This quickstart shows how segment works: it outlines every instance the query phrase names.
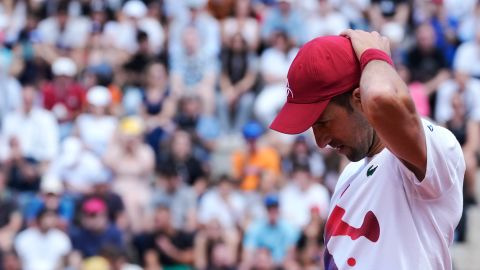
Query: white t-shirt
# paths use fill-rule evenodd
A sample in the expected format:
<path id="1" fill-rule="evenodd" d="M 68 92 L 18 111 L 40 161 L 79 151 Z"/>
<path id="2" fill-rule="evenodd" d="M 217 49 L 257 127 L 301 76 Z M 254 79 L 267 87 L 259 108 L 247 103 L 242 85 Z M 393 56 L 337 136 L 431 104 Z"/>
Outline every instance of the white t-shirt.
<path id="1" fill-rule="evenodd" d="M 453 66 L 454 71 L 461 71 L 475 77 L 480 77 L 480 48 L 478 44 L 474 41 L 469 41 L 471 42 L 466 42 L 461 44 L 458 48 L 454 57 Z"/>
<path id="2" fill-rule="evenodd" d="M 228 203 L 222 198 L 217 190 L 213 189 L 206 193 L 200 202 L 198 217 L 199 221 L 203 224 L 208 224 L 212 219 L 217 219 L 224 229 L 230 229 L 235 228 L 236 225 L 243 217 L 245 209 L 245 203 L 244 199 L 241 194 L 232 191 L 228 198 Z"/>
<path id="3" fill-rule="evenodd" d="M 435 119 L 439 124 L 444 124 L 452 118 L 454 114 L 454 109 L 452 105 L 452 98 L 454 94 L 460 91 L 459 89 L 460 87 L 458 83 L 454 80 L 448 80 L 440 85 L 437 92 L 435 114 Z M 466 112 L 467 117 L 475 121 L 480 121 L 480 80 L 473 78 L 471 78 L 467 81 L 464 92 L 462 94 Z"/>
<path id="4" fill-rule="evenodd" d="M 426 175 L 423 181 L 419 182 L 413 173 L 396 157 L 386 148 L 374 157 L 349 164 L 341 175 L 332 198 L 329 217 L 326 225 L 325 238 L 326 247 L 325 256 L 326 269 L 384 269 L 395 270 L 399 269 L 448 270 L 453 268 L 448 246 L 453 242 L 454 231 L 462 213 L 462 189 L 465 164 L 461 147 L 451 132 L 444 128 L 423 120 L 423 126 L 426 138 L 427 152 L 427 164 Z"/>
<path id="5" fill-rule="evenodd" d="M 312 183 L 310 187 L 306 191 L 302 191 L 298 185 L 293 183 L 284 187 L 280 193 L 280 209 L 282 217 L 288 221 L 297 228 L 302 228 L 309 223 L 311 216 L 311 208 L 316 207 L 319 209 L 321 218 L 326 219 L 329 207 L 329 194 L 327 189 L 323 185 L 316 183 Z"/>
<path id="6" fill-rule="evenodd" d="M 72 247 L 68 236 L 63 232 L 57 229 L 52 229 L 45 234 L 43 234 L 36 228 L 29 228 L 18 235 L 15 241 L 15 248 L 18 253 L 23 265 L 23 270 L 53 270 L 57 268 L 63 256 L 66 256 L 70 251 Z"/>

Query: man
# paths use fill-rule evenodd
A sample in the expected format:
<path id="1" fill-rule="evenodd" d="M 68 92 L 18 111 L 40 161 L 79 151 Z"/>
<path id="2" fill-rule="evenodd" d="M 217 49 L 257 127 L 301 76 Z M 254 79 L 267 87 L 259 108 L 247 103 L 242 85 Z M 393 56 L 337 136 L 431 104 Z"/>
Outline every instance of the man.
<path id="1" fill-rule="evenodd" d="M 66 257 L 72 249 L 72 245 L 66 233 L 57 228 L 59 215 L 53 210 L 44 208 L 37 214 L 37 222 L 36 226 L 31 227 L 19 233 L 15 240 L 14 247 L 20 258 L 23 265 L 23 269 L 47 270 L 52 269 L 58 269 Z"/>
<path id="2" fill-rule="evenodd" d="M 257 253 L 266 248 L 269 252 L 276 267 L 285 267 L 286 270 L 293 266 L 293 256 L 294 248 L 299 236 L 299 231 L 287 220 L 280 216 L 280 204 L 278 196 L 274 194 L 270 194 L 265 198 L 264 203 L 267 213 L 266 218 L 256 220 L 249 225 L 245 232 L 243 240 L 243 257 L 241 269 L 249 269 L 248 267 L 255 265 L 256 261 L 260 259 Z"/>
<path id="3" fill-rule="evenodd" d="M 312 127 L 317 144 L 321 148 L 328 146 L 333 147 L 352 161 L 345 169 L 338 180 L 332 199 L 325 234 L 325 269 L 443 269 L 453 269 L 448 247 L 453 242 L 453 233 L 462 212 L 462 188 L 465 163 L 460 146 L 452 134 L 444 128 L 419 118 L 406 86 L 394 69 L 389 55 L 389 41 L 375 32 L 369 33 L 362 31 L 347 30 L 342 34 L 349 38 L 334 36 L 317 38 L 303 46 L 290 68 L 288 75 L 288 100 L 270 128 L 286 133 L 300 133 Z"/>

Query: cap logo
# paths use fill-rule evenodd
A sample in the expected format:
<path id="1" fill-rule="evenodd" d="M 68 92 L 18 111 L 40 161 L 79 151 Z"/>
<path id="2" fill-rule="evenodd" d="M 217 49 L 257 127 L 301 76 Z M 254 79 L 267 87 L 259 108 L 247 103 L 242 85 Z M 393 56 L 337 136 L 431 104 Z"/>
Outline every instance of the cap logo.
<path id="1" fill-rule="evenodd" d="M 293 93 L 293 92 L 290 87 L 289 85 L 288 78 L 287 80 L 286 87 L 287 95 L 287 99 L 291 94 L 291 98 L 294 98 Z"/>

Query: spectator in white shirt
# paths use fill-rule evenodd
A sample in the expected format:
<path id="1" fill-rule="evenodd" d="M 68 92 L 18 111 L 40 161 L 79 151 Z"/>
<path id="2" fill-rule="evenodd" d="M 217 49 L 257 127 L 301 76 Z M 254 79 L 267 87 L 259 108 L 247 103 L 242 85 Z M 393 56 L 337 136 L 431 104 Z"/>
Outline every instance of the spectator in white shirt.
<path id="1" fill-rule="evenodd" d="M 56 157 L 58 151 L 59 145 L 58 125 L 52 113 L 43 109 L 35 104 L 37 97 L 37 90 L 28 85 L 23 88 L 21 109 L 7 114 L 4 120 L 4 124 L 0 134 L 3 139 L 3 151 L 1 159 L 7 166 L 7 170 L 9 174 L 9 187 L 21 192 L 26 191 L 38 191 L 39 186 L 38 181 L 40 176 L 46 169 L 49 165 L 51 160 Z"/>
<path id="2" fill-rule="evenodd" d="M 311 208 L 318 208 L 320 215 L 325 221 L 328 213 L 330 197 L 327 189 L 321 184 L 314 182 L 310 172 L 310 168 L 306 165 L 294 168 L 291 183 L 287 184 L 280 192 L 280 212 L 282 216 L 298 229 L 301 229 L 307 225 L 311 218 Z"/>
<path id="3" fill-rule="evenodd" d="M 67 235 L 62 231 L 56 228 L 58 217 L 57 213 L 51 210 L 46 210 L 44 209 L 38 214 L 36 226 L 25 230 L 18 235 L 15 241 L 15 248 L 22 262 L 24 270 L 52 270 L 59 269 L 65 256 L 67 256 L 71 250 L 71 243 Z"/>

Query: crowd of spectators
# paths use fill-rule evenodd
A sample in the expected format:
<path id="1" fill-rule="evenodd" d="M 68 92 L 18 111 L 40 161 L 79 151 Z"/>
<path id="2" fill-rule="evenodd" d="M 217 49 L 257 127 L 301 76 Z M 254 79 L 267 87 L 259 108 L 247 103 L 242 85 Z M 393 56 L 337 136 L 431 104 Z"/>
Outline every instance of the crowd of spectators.
<path id="1" fill-rule="evenodd" d="M 224 270 L 322 269 L 323 229 L 329 209 L 329 200 L 339 173 L 346 162 L 331 149 L 317 149 L 310 133 L 289 137 L 269 130 L 268 126 L 286 99 L 286 73 L 298 50 L 305 42 L 318 36 L 335 35 L 348 28 L 376 31 L 390 38 L 394 65 L 410 89 L 419 113 L 449 128 L 461 143 L 467 163 L 465 179 L 465 209 L 475 203 L 475 174 L 477 169 L 480 110 L 480 1 L 471 0 L 97 0 L 2 0 L 0 6 L 0 270 L 88 270 L 179 269 Z M 465 214 L 455 236 L 458 241 L 467 241 Z"/>

